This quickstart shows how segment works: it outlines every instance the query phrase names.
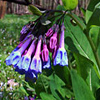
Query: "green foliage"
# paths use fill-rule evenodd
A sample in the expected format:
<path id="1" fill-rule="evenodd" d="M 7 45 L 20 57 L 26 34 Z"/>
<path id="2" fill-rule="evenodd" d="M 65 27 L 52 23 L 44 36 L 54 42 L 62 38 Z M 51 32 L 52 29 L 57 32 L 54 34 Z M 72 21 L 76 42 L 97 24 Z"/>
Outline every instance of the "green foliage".
<path id="1" fill-rule="evenodd" d="M 95 100 L 95 99 L 92 93 L 87 85 L 83 79 L 73 70 L 71 70 L 71 73 L 72 85 L 75 96 L 76 100 Z"/>
<path id="2" fill-rule="evenodd" d="M 0 50 L 1 54 L 0 59 L 2 59 L 0 69 L 2 72 L 0 75 L 2 78 L 0 82 L 4 82 L 7 83 L 7 78 L 10 77 L 10 79 L 14 79 L 21 84 L 14 90 L 12 92 L 12 98 L 15 94 L 18 97 L 14 98 L 16 100 L 22 96 L 32 96 L 37 95 L 36 99 L 49 100 L 100 100 L 100 48 L 100 4 L 99 0 L 90 0 L 90 2 L 86 11 L 83 8 L 82 10 L 84 14 L 84 15 L 83 19 L 76 15 L 68 11 L 66 15 L 64 16 L 65 34 L 65 48 L 68 52 L 69 65 L 63 67 L 58 65 L 56 66 L 51 65 L 52 69 L 45 69 L 42 74 L 38 74 L 38 78 L 37 78 L 36 82 L 32 83 L 33 82 L 27 82 L 29 83 L 22 81 L 25 77 L 17 78 L 19 77 L 18 73 L 14 72 L 14 69 L 5 65 L 4 60 L 8 55 L 8 52 L 11 52 L 15 47 L 18 43 L 18 41 L 14 43 L 15 40 L 18 40 L 19 36 L 18 34 L 20 31 L 22 26 L 27 22 L 31 20 L 33 20 L 33 18 L 30 14 L 30 16 L 17 16 L 13 15 L 12 17 L 13 19 L 14 20 L 10 19 L 11 15 L 5 17 L 4 20 L 5 21 L 1 20 L 0 25 L 1 29 L 0 30 L 0 38 L 2 38 L 2 42 L 0 39 L 0 46 L 2 47 Z M 63 2 L 64 6 L 59 5 L 57 8 L 57 12 L 53 12 L 49 17 L 45 14 L 44 13 L 44 17 L 41 12 L 35 7 L 31 5 L 30 4 L 29 8 L 32 12 L 33 13 L 37 15 L 42 15 L 41 18 L 40 23 L 41 21 L 41 27 L 43 24 L 43 29 L 48 27 L 48 26 L 53 24 L 57 21 L 59 21 L 57 19 L 61 17 L 62 12 L 60 11 L 65 11 L 65 7 L 68 10 L 76 7 L 77 1 L 75 1 L 75 5 L 73 5 L 67 0 L 63 0 Z M 5 86 L 2 90 L 4 93 L 3 97 L 8 97 L 9 92 Z M 4 44 L 5 42 L 6 46 L 5 48 Z M 60 12 L 60 16 L 58 16 L 59 14 Z M 51 19 L 54 18 L 54 20 Z M 6 39 L 3 38 L 5 37 Z"/>
<path id="3" fill-rule="evenodd" d="M 28 8 L 31 13 L 35 15 L 41 16 L 42 14 L 40 10 L 36 7 L 32 5 L 29 5 Z"/>

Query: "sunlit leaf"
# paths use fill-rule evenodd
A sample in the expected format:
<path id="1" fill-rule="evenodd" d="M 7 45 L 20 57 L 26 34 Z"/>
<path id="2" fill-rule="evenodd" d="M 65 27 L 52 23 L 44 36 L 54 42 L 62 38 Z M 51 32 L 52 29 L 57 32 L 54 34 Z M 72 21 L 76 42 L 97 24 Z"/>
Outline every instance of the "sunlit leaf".
<path id="1" fill-rule="evenodd" d="M 35 15 L 41 16 L 42 14 L 40 10 L 36 7 L 33 5 L 29 5 L 28 7 L 29 11 L 33 13 Z"/>

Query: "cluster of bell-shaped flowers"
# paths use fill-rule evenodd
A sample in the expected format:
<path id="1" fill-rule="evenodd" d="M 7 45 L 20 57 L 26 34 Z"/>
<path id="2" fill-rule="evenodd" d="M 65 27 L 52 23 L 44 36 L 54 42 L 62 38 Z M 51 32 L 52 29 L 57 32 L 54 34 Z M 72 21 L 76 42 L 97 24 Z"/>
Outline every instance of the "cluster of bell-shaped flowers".
<path id="1" fill-rule="evenodd" d="M 51 63 L 49 54 L 50 52 L 52 53 L 52 57 L 51 57 L 54 66 L 58 65 L 63 66 L 68 66 L 68 62 L 67 53 L 64 47 L 64 24 L 63 22 L 61 26 L 56 24 L 55 24 L 45 33 L 41 35 L 37 36 L 33 34 L 32 35 L 32 31 L 27 32 L 28 29 L 25 29 L 28 27 L 24 26 L 23 29 L 22 27 L 21 34 L 26 34 L 22 40 L 18 45 L 6 59 L 5 61 L 7 65 L 13 65 L 15 69 L 15 71 L 19 72 L 21 74 L 25 74 L 25 78 L 27 82 L 29 80 L 32 79 L 37 78 L 37 74 L 42 72 L 43 69 L 48 68 L 50 69 L 51 67 Z"/>

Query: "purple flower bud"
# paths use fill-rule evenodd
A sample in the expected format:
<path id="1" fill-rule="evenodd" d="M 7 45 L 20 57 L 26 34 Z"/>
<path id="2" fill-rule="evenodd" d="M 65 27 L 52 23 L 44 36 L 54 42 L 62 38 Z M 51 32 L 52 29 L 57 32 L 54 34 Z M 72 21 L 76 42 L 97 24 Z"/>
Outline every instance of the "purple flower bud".
<path id="1" fill-rule="evenodd" d="M 26 34 L 30 27 L 30 25 L 26 24 L 28 25 L 24 25 L 22 28 L 21 32 L 19 33 L 23 34 Z"/>
<path id="2" fill-rule="evenodd" d="M 50 44 L 49 45 L 51 49 L 54 49 L 55 45 L 56 47 L 57 41 L 57 33 L 56 31 L 50 39 Z"/>
<path id="3" fill-rule="evenodd" d="M 42 58 L 43 62 L 47 62 L 49 57 L 49 51 L 46 44 L 44 42 L 43 47 L 43 49 L 41 53 Z"/>
<path id="4" fill-rule="evenodd" d="M 50 37 L 53 33 L 54 30 L 56 26 L 56 24 L 55 24 L 47 31 L 46 36 L 46 37 Z"/>
<path id="5" fill-rule="evenodd" d="M 42 64 L 40 56 L 41 47 L 42 37 L 40 35 L 39 39 L 40 38 L 37 45 L 36 51 L 31 63 L 30 69 L 33 70 L 38 73 L 39 71 L 41 74 L 42 70 Z"/>
<path id="6" fill-rule="evenodd" d="M 52 59 L 54 59 L 56 55 L 57 49 L 57 44 L 54 48 L 53 52 L 52 53 Z"/>

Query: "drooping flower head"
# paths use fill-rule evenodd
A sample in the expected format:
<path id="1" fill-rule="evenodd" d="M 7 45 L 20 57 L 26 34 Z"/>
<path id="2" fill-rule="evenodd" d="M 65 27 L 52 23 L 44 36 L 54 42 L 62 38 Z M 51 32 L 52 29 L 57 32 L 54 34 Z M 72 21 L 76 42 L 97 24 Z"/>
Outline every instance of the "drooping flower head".
<path id="1" fill-rule="evenodd" d="M 21 74 L 25 74 L 25 80 L 28 81 L 32 80 L 34 83 L 34 79 L 36 79 L 38 75 L 38 73 L 41 73 L 43 69 L 50 69 L 51 67 L 51 61 L 49 60 L 53 60 L 53 62 L 54 66 L 58 64 L 61 66 L 68 66 L 68 62 L 67 53 L 64 46 L 64 24 L 63 22 L 61 26 L 61 21 L 62 20 L 58 19 L 55 25 L 54 23 L 52 27 L 51 26 L 53 24 L 49 24 L 44 25 L 40 21 L 42 17 L 41 16 L 35 21 L 34 25 L 33 22 L 30 24 L 25 25 L 22 29 L 21 32 L 20 40 L 20 44 L 15 48 L 8 58 L 6 58 L 6 64 L 9 65 L 13 65 L 16 71 Z M 52 52 L 52 57 L 48 55 Z M 48 30 L 49 25 L 50 25 L 51 28 L 49 29 Z M 33 40 L 33 36 L 34 34 L 34 38 Z M 60 41 L 59 39 L 60 37 Z"/>

